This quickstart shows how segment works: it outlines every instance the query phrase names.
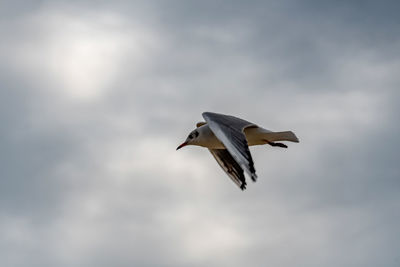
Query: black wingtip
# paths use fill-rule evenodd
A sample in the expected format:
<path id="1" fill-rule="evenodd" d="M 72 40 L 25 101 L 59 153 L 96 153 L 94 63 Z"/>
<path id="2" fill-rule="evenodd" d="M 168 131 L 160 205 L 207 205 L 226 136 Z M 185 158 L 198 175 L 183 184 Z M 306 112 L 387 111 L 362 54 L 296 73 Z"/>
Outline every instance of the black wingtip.
<path id="1" fill-rule="evenodd" d="M 246 188 L 246 184 L 247 186 L 246 182 L 245 182 L 241 184 L 240 188 L 243 192 Z"/>

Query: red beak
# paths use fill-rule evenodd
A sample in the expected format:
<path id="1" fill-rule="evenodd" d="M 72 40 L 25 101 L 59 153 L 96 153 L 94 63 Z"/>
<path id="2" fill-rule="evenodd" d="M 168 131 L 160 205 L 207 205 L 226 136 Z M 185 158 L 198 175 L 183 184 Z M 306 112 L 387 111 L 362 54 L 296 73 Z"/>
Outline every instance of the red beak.
<path id="1" fill-rule="evenodd" d="M 182 144 L 178 146 L 176 150 L 177 150 L 187 145 L 189 143 L 185 142 L 183 143 Z"/>

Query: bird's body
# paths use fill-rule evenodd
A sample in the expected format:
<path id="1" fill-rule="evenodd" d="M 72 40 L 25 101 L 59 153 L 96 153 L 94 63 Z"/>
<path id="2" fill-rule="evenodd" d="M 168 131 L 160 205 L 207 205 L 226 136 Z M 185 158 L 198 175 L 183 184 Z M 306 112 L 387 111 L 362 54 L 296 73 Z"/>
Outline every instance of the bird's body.
<path id="1" fill-rule="evenodd" d="M 295 142 L 296 139 L 292 132 L 287 131 L 285 132 L 274 132 L 270 131 L 258 126 L 253 127 L 249 127 L 244 129 L 244 133 L 248 144 L 248 146 L 263 145 L 268 144 L 268 142 L 283 141 L 290 141 Z M 200 133 L 198 142 L 192 143 L 195 145 L 205 147 L 211 149 L 227 149 L 224 145 L 215 135 L 212 131 L 207 124 L 205 124 L 195 129 Z"/>
<path id="2" fill-rule="evenodd" d="M 187 145 L 194 145 L 208 148 L 211 153 L 222 168 L 235 183 L 243 190 L 246 186 L 244 172 L 245 170 L 255 182 L 257 177 L 252 159 L 248 146 L 269 144 L 270 146 L 287 147 L 284 143 L 277 143 L 274 141 L 284 141 L 299 142 L 295 134 L 291 131 L 275 132 L 265 129 L 245 120 L 232 116 L 208 112 L 204 112 L 203 116 L 206 121 L 197 123 L 197 128 L 191 132 L 185 142 L 180 145 L 177 149 Z"/>

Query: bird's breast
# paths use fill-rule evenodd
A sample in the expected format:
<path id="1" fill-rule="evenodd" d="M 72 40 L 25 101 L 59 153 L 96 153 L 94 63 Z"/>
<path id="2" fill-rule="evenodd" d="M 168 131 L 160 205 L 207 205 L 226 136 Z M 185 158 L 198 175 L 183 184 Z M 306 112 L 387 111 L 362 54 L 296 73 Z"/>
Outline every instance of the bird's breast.
<path id="1" fill-rule="evenodd" d="M 198 145 L 201 146 L 206 147 L 210 149 L 225 149 L 225 147 L 223 144 L 215 135 L 211 130 L 207 124 L 198 128 L 198 129 L 200 132 L 200 140 L 198 141 Z"/>

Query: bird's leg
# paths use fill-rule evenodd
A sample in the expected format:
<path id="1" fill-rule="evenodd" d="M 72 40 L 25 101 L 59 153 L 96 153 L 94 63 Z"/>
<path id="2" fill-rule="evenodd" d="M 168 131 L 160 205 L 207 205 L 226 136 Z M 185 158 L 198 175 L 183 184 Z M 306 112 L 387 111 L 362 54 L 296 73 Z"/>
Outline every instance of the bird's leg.
<path id="1" fill-rule="evenodd" d="M 276 146 L 278 147 L 287 148 L 287 145 L 286 145 L 282 143 L 275 142 L 271 142 L 267 140 L 263 140 L 265 141 L 270 145 L 276 147 Z"/>

